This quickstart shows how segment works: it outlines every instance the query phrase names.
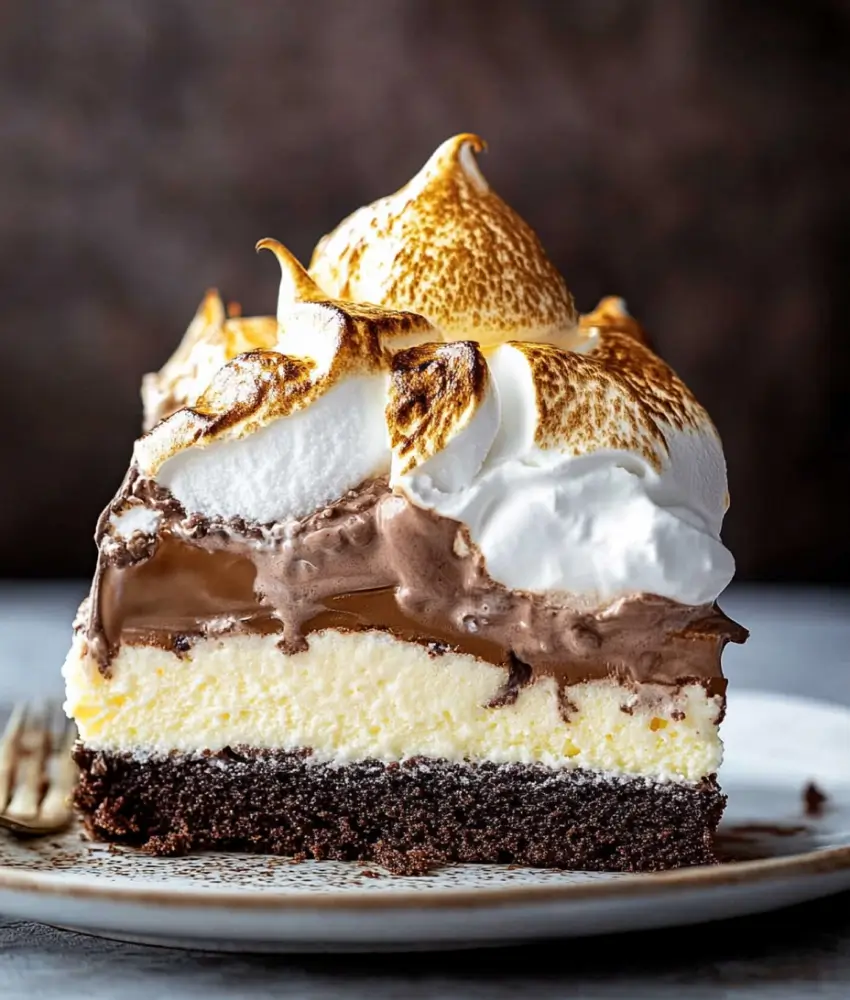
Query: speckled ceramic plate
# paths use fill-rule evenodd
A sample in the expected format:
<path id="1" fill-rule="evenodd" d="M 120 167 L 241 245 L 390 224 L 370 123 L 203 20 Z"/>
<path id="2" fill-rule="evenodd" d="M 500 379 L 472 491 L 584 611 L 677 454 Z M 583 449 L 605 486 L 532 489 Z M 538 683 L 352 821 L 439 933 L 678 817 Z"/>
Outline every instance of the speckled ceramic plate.
<path id="1" fill-rule="evenodd" d="M 611 875 L 534 870 L 509 866 L 457 866 L 420 878 L 393 877 L 366 863 L 294 862 L 280 858 L 214 854 L 177 859 L 154 859 L 129 850 L 87 843 L 77 829 L 48 840 L 22 841 L 0 834 L 0 913 L 122 939 L 223 950 L 352 950 L 469 947 L 531 939 L 679 925 L 770 910 L 850 888 L 850 711 L 808 701 L 739 691 L 731 697 L 724 734 L 727 750 L 721 781 L 730 798 L 720 848 L 735 860 L 718 866 L 643 876 Z M 803 792 L 812 780 L 828 797 L 819 815 L 808 815 Z"/>

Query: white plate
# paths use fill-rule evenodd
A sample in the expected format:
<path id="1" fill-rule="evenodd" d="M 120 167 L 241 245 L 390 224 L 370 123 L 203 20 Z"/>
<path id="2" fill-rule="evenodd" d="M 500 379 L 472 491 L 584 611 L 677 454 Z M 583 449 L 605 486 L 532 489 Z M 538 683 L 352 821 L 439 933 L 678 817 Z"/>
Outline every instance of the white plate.
<path id="1" fill-rule="evenodd" d="M 751 860 L 653 875 L 629 876 L 533 870 L 508 866 L 458 866 L 421 878 L 391 877 L 363 863 L 293 862 L 280 858 L 211 854 L 178 859 L 154 859 L 129 850 L 89 844 L 77 830 L 49 840 L 22 841 L 0 836 L 0 913 L 121 939 L 223 950 L 360 950 L 467 947 L 559 936 L 570 936 L 688 924 L 769 910 L 850 888 L 850 711 L 815 702 L 758 693 L 736 692 L 731 698 L 723 735 L 728 750 L 720 781 L 729 796 L 723 844 Z M 821 817 L 806 817 L 801 792 L 811 779 L 830 796 Z"/>

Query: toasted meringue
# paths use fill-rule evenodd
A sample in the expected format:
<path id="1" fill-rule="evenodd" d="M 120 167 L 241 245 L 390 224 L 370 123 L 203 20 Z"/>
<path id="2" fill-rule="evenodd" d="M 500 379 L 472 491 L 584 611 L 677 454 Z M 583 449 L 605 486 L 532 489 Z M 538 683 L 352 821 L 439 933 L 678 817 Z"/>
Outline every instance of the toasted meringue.
<path id="1" fill-rule="evenodd" d="M 389 471 L 390 453 L 384 414 L 392 353 L 437 335 L 424 317 L 370 306 L 329 300 L 292 255 L 278 242 L 264 239 L 257 247 L 273 250 L 281 266 L 281 288 L 273 349 L 244 352 L 220 368 L 199 398 L 163 420 L 137 442 L 133 458 L 141 471 L 170 489 L 187 510 L 220 517 L 239 516 L 263 523 L 306 515 L 372 476 Z"/>
<path id="2" fill-rule="evenodd" d="M 394 481 L 415 470 L 428 476 L 438 489 L 452 491 L 466 488 L 477 474 L 492 444 L 499 426 L 499 405 L 486 362 L 478 346 L 472 342 L 456 342 L 448 344 L 424 344 L 395 355 L 386 414 L 393 454 L 391 470 Z"/>
<path id="3" fill-rule="evenodd" d="M 438 337 L 430 321 L 414 312 L 377 307 L 366 302 L 337 301 L 324 292 L 286 247 L 271 238 L 258 241 L 256 250 L 269 249 L 280 263 L 281 273 L 277 318 L 280 332 L 275 349 L 294 355 L 313 358 L 325 372 L 333 368 L 335 376 L 351 365 L 358 367 L 387 368 L 390 357 L 396 352 Z"/>
<path id="4" fill-rule="evenodd" d="M 489 354 L 488 364 L 498 403 L 498 425 L 491 448 L 470 481 L 454 489 L 433 474 L 434 458 L 394 467 L 391 483 L 417 504 L 462 522 L 484 556 L 490 573 L 514 589 L 584 595 L 592 602 L 646 591 L 695 605 L 715 599 L 734 574 L 734 561 L 718 537 L 727 501 L 725 465 L 720 441 L 709 418 L 676 375 L 646 347 L 644 331 L 609 300 L 600 307 L 592 324 L 594 339 L 586 355 L 543 344 L 508 343 Z M 435 395 L 429 402 L 429 420 L 436 427 L 456 413 L 457 404 Z"/>
<path id="5" fill-rule="evenodd" d="M 205 390 L 221 367 L 241 353 L 254 349 L 271 347 L 277 339 L 277 322 L 275 317 L 226 315 L 224 305 L 217 290 L 211 289 L 206 294 L 176 351 L 159 372 L 145 375 L 141 386 L 144 415 L 143 425 L 146 430 L 181 407 L 192 404 Z"/>
<path id="6" fill-rule="evenodd" d="M 675 373 L 651 351 L 646 334 L 619 298 L 607 298 L 579 320 L 569 293 L 530 229 L 487 187 L 472 155 L 484 146 L 476 136 L 461 135 L 442 145 L 418 175 L 401 191 L 354 214 L 318 246 L 308 273 L 281 243 L 263 239 L 257 247 L 273 251 L 282 269 L 276 320 L 229 328 L 218 295 L 208 295 L 175 356 L 158 376 L 173 398 L 191 400 L 136 443 L 135 462 L 141 471 L 168 487 L 189 512 L 267 522 L 303 517 L 372 476 L 389 474 L 390 484 L 416 504 L 463 523 L 468 540 L 478 547 L 493 578 L 516 590 L 583 595 L 590 603 L 645 592 L 690 604 L 709 602 L 725 588 L 735 564 L 718 537 L 728 499 L 723 449 L 710 419 Z M 230 358 L 239 330 L 255 349 Z"/>
<path id="7" fill-rule="evenodd" d="M 338 298 L 371 302 L 394 309 L 410 309 L 427 317 L 441 332 L 445 340 L 476 340 L 484 349 L 511 339 L 569 345 L 576 337 L 577 313 L 564 280 L 550 261 L 534 231 L 488 186 L 473 156 L 486 147 L 481 137 L 464 133 L 445 141 L 410 182 L 397 192 L 355 212 L 317 244 L 309 271 L 321 287 Z"/>
<path id="8" fill-rule="evenodd" d="M 645 331 L 639 323 L 629 312 L 625 302 L 620 296 L 607 296 L 601 299 L 596 308 L 589 313 L 581 315 L 579 321 L 580 329 L 589 343 L 594 337 L 598 337 L 601 330 L 616 330 L 649 347 L 649 342 Z"/>

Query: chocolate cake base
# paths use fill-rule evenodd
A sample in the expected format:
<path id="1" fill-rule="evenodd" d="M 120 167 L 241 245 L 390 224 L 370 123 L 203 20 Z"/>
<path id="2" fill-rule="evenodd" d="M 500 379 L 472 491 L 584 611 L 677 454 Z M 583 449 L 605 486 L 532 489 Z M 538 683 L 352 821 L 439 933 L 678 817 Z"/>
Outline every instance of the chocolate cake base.
<path id="1" fill-rule="evenodd" d="M 421 758 L 389 764 L 369 760 L 338 766 L 316 763 L 305 753 L 236 748 L 214 753 L 145 758 L 93 751 L 79 745 L 74 755 L 82 773 L 75 801 L 93 838 L 139 846 L 157 855 L 174 855 L 202 849 L 232 850 L 328 859 L 373 861 L 398 874 L 419 874 L 449 862 L 488 862 L 597 871 L 644 872 L 715 862 L 711 841 L 726 802 L 713 776 L 695 785 L 605 776 L 582 770 L 562 771 L 535 764 L 463 764 Z"/>

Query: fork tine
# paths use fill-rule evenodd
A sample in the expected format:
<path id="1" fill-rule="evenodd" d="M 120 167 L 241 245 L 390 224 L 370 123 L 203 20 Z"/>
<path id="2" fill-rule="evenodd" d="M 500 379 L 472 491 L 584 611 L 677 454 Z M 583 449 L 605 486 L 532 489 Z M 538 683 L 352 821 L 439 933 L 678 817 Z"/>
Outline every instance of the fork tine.
<path id="1" fill-rule="evenodd" d="M 26 703 L 21 702 L 14 705 L 10 716 L 0 740 L 0 812 L 4 811 L 8 803 L 14 776 L 19 735 L 25 725 L 27 709 Z"/>
<path id="2" fill-rule="evenodd" d="M 33 819 L 37 816 L 44 786 L 44 765 L 49 737 L 48 728 L 48 709 L 44 703 L 28 705 L 23 725 L 17 738 L 17 758 L 11 798 L 5 811 L 7 816 L 13 819 L 26 821 Z"/>
<path id="3" fill-rule="evenodd" d="M 78 774 L 77 767 L 71 756 L 71 752 L 76 741 L 77 733 L 75 724 L 70 720 L 65 718 L 63 713 L 64 731 L 54 735 L 51 755 L 46 768 L 48 785 L 40 811 L 40 822 L 51 826 L 60 824 L 64 820 L 70 817 L 70 796 L 76 783 Z"/>

